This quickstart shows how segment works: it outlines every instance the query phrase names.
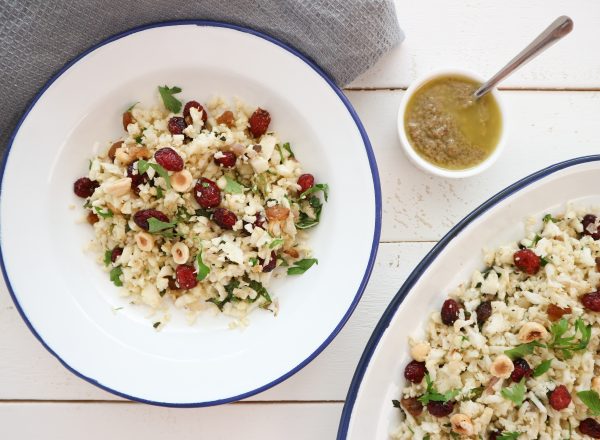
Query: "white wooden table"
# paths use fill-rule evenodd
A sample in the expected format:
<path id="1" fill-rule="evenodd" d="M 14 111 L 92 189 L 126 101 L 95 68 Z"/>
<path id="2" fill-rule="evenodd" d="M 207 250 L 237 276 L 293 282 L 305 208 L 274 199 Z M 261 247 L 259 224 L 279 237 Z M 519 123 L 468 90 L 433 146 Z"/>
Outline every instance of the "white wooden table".
<path id="1" fill-rule="evenodd" d="M 359 306 L 336 340 L 309 366 L 284 383 L 243 402 L 205 409 L 166 409 L 124 401 L 81 380 L 69 373 L 37 342 L 18 315 L 3 283 L 0 292 L 0 439 L 73 439 L 102 440 L 118 438 L 139 439 L 334 439 L 349 383 L 365 343 L 382 312 L 417 262 L 451 226 L 487 198 L 514 181 L 552 163 L 587 154 L 600 153 L 600 55 L 600 2 L 596 0 L 550 0 L 489 2 L 485 0 L 397 0 L 400 24 L 407 36 L 404 43 L 346 89 L 369 134 L 379 166 L 383 192 L 383 230 L 375 269 Z M 469 68 L 487 77 L 503 64 L 557 16 L 569 14 L 576 24 L 572 34 L 505 82 L 502 93 L 509 108 L 510 134 L 506 151 L 494 167 L 481 176 L 462 181 L 451 181 L 425 175 L 409 164 L 401 152 L 396 133 L 396 111 L 404 90 L 416 77 L 436 68 L 455 66 Z"/>

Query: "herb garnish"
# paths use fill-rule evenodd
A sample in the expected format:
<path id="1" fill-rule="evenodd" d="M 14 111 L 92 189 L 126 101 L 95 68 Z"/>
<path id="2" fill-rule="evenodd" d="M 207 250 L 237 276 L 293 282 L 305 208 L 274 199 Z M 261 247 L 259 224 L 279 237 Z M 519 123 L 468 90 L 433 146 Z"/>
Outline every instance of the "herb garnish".
<path id="1" fill-rule="evenodd" d="M 532 341 L 532 342 L 521 344 L 514 348 L 503 352 L 513 360 L 520 358 L 533 353 L 534 349 L 537 347 L 546 347 L 537 341 Z"/>
<path id="2" fill-rule="evenodd" d="M 272 249 L 284 243 L 284 239 L 282 238 L 274 238 L 269 245 L 269 248 Z"/>
<path id="3" fill-rule="evenodd" d="M 204 263 L 202 259 L 202 248 L 201 243 L 199 247 L 199 252 L 196 258 L 197 268 L 197 275 L 196 277 L 198 281 L 200 281 L 204 280 L 209 273 L 210 272 L 210 268 L 206 265 Z"/>
<path id="4" fill-rule="evenodd" d="M 566 359 L 572 359 L 574 351 L 580 351 L 585 349 L 589 343 L 591 336 L 591 325 L 586 325 L 582 319 L 578 318 L 575 322 L 575 329 L 572 336 L 562 336 L 568 331 L 568 321 L 564 317 L 556 323 L 552 324 L 550 331 L 554 339 L 548 344 L 548 347 L 561 352 L 562 356 Z M 578 332 L 580 335 L 579 342 L 575 342 L 575 338 Z"/>
<path id="5" fill-rule="evenodd" d="M 531 248 L 532 248 L 536 246 L 537 244 L 542 238 L 539 234 L 536 234 L 532 241 L 530 246 L 528 247 Z"/>
<path id="6" fill-rule="evenodd" d="M 525 399 L 526 386 L 525 385 L 525 377 L 523 377 L 519 383 L 515 384 L 512 388 L 506 387 L 501 389 L 502 396 L 516 404 L 517 408 L 521 406 Z"/>
<path id="7" fill-rule="evenodd" d="M 325 201 L 328 201 L 328 194 L 329 188 L 328 184 L 316 184 L 302 193 L 300 195 L 300 199 L 304 199 L 309 195 L 315 193 L 319 191 L 322 191 L 324 196 Z"/>
<path id="8" fill-rule="evenodd" d="M 104 256 L 104 262 L 105 266 L 109 266 L 112 261 L 112 251 L 110 250 L 106 250 Z"/>
<path id="9" fill-rule="evenodd" d="M 401 409 L 401 406 L 400 401 L 394 399 L 393 401 L 392 399 L 392 403 L 393 407 Z"/>
<path id="10" fill-rule="evenodd" d="M 149 227 L 148 232 L 153 233 L 160 233 L 169 229 L 171 229 L 177 226 L 177 224 L 175 221 L 171 222 L 164 222 L 153 217 L 149 217 L 148 220 L 148 225 Z"/>
<path id="11" fill-rule="evenodd" d="M 153 325 L 153 326 L 155 329 L 159 327 L 161 323 L 162 322 L 155 322 Z"/>
<path id="12" fill-rule="evenodd" d="M 238 182 L 226 175 L 225 174 L 226 184 L 224 190 L 226 193 L 235 194 L 243 194 L 244 188 L 244 186 L 238 183 Z"/>
<path id="13" fill-rule="evenodd" d="M 287 269 L 287 275 L 299 275 L 304 273 L 311 267 L 315 264 L 318 264 L 318 260 L 313 258 L 308 259 L 303 259 L 295 262 L 293 266 Z"/>
<path id="14" fill-rule="evenodd" d="M 310 216 L 302 211 L 300 211 L 299 215 L 299 219 L 295 226 L 299 229 L 307 229 L 312 227 L 316 225 L 320 222 L 320 217 L 322 209 L 322 204 L 319 198 L 313 195 L 308 200 L 310 205 L 313 209 L 315 214 L 315 218 L 310 217 Z"/>
<path id="15" fill-rule="evenodd" d="M 167 189 L 171 189 L 170 177 L 167 171 L 163 167 L 156 163 L 151 163 L 142 159 L 138 159 L 137 164 L 138 174 L 143 174 L 147 172 L 149 168 L 153 168 L 158 175 L 164 179 L 167 187 Z"/>
<path id="16" fill-rule="evenodd" d="M 460 390 L 458 389 L 451 390 L 445 393 L 440 393 L 433 385 L 433 383 L 429 374 L 425 375 L 427 386 L 425 393 L 420 397 L 418 399 L 422 404 L 427 405 L 430 401 L 447 402 L 453 399 L 459 394 Z"/>
<path id="17" fill-rule="evenodd" d="M 596 416 L 600 415 L 600 397 L 596 391 L 592 390 L 586 391 L 581 391 L 576 394 L 584 404 L 588 407 L 589 411 L 592 416 Z"/>
<path id="18" fill-rule="evenodd" d="M 258 261 L 259 260 L 255 257 L 252 257 L 248 259 L 250 266 L 253 267 L 257 265 Z"/>
<path id="19" fill-rule="evenodd" d="M 522 434 L 519 432 L 502 432 L 497 438 L 496 436 L 496 440 L 515 440 Z"/>
<path id="20" fill-rule="evenodd" d="M 139 102 L 135 102 L 135 103 L 131 105 L 131 106 L 127 108 L 126 112 L 130 112 Z"/>
<path id="21" fill-rule="evenodd" d="M 540 256 L 540 263 L 542 267 L 544 267 L 550 262 L 546 257 L 542 256 L 541 258 Z"/>
<path id="22" fill-rule="evenodd" d="M 136 142 L 136 143 L 140 144 L 142 143 L 143 135 L 139 135 L 134 138 Z"/>
<path id="23" fill-rule="evenodd" d="M 158 187 L 155 187 L 157 194 L 157 198 L 163 198 L 163 191 L 161 187 L 157 186 Z"/>
<path id="24" fill-rule="evenodd" d="M 543 220 L 544 223 L 552 222 L 556 222 L 560 221 L 556 218 L 552 217 L 552 215 L 548 213 L 548 214 L 545 215 L 542 220 Z"/>
<path id="25" fill-rule="evenodd" d="M 290 146 L 290 144 L 291 143 L 287 142 L 282 145 L 282 148 L 288 152 L 290 158 L 294 158 L 295 156 Z"/>
<path id="26" fill-rule="evenodd" d="M 103 218 L 109 218 L 114 216 L 113 212 L 109 209 L 107 208 L 106 207 L 104 211 L 102 208 L 98 207 L 94 207 L 95 212 Z"/>
<path id="27" fill-rule="evenodd" d="M 121 266 L 120 266 L 113 268 L 110 272 L 110 279 L 114 284 L 115 286 L 120 287 L 124 284 L 122 282 L 120 278 L 122 274 L 122 270 Z"/>
<path id="28" fill-rule="evenodd" d="M 234 296 L 233 291 L 238 288 L 240 284 L 239 280 L 232 280 L 224 287 L 228 295 L 222 300 L 215 298 L 211 298 L 206 301 L 213 303 L 218 307 L 221 312 L 225 304 L 233 300 Z"/>
<path id="29" fill-rule="evenodd" d="M 534 368 L 533 373 L 533 377 L 538 377 L 542 375 L 548 371 L 551 365 L 552 359 L 549 359 L 542 362 L 536 367 Z"/>
<path id="30" fill-rule="evenodd" d="M 164 87 L 159 86 L 158 89 L 164 105 L 167 109 L 174 113 L 178 113 L 181 109 L 182 103 L 176 98 L 173 95 L 181 92 L 183 90 L 179 87 L 175 86 L 171 88 L 165 85 Z"/>
<path id="31" fill-rule="evenodd" d="M 270 296 L 268 292 L 260 282 L 254 280 L 250 280 L 249 283 L 249 287 L 256 291 L 258 295 L 257 298 L 259 297 L 263 297 L 265 299 L 265 303 L 264 303 L 259 307 L 264 308 L 268 308 L 272 303 L 271 297 Z"/>

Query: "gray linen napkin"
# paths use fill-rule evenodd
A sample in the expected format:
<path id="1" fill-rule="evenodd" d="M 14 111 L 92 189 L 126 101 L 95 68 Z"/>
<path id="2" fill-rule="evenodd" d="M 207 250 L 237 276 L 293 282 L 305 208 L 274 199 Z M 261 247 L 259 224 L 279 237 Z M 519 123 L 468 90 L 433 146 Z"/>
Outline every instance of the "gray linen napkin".
<path id="1" fill-rule="evenodd" d="M 85 49 L 112 35 L 140 25 L 160 21 L 197 18 L 234 23 L 265 32 L 299 49 L 319 64 L 340 86 L 346 84 L 373 65 L 381 56 L 404 38 L 398 24 L 392 0 L 271 0 L 171 0 L 167 1 L 149 0 L 78 0 L 72 1 L 24 0 L 0 0 L 0 151 L 5 149 L 9 136 L 26 106 L 41 86 L 63 65 Z"/>

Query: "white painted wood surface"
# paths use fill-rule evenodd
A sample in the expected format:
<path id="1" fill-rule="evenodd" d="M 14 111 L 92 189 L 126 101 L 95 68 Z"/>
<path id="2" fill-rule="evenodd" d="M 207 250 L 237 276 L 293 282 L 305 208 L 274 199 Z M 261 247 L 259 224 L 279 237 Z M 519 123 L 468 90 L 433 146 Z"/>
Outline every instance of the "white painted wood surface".
<path id="1" fill-rule="evenodd" d="M 444 233 L 461 218 L 486 199 L 515 180 L 548 165 L 577 156 L 600 152 L 600 143 L 597 134 L 600 115 L 600 57 L 596 56 L 593 43 L 600 40 L 600 4 L 595 0 L 575 0 L 568 3 L 554 0 L 488 2 L 484 0 L 449 2 L 444 0 L 396 1 L 400 23 L 407 36 L 406 41 L 355 82 L 347 93 L 369 132 L 379 166 L 383 193 L 383 221 L 382 242 L 371 281 L 356 311 L 338 337 L 315 361 L 289 380 L 245 402 L 217 407 L 188 410 L 166 409 L 125 402 L 73 376 L 40 346 L 19 317 L 2 282 L 0 286 L 0 430 L 2 438 L 37 439 L 173 438 L 216 439 L 334 439 L 342 405 L 354 368 L 377 320 L 410 271 Z M 470 68 L 484 75 L 491 74 L 533 38 L 545 26 L 560 14 L 568 14 L 576 21 L 573 34 L 527 66 L 503 85 L 508 88 L 521 89 L 501 92 L 509 109 L 510 138 L 504 155 L 493 168 L 481 176 L 460 182 L 438 179 L 418 171 L 403 157 L 396 135 L 396 112 L 403 90 L 388 90 L 406 87 L 416 77 L 432 69 L 451 65 Z"/>

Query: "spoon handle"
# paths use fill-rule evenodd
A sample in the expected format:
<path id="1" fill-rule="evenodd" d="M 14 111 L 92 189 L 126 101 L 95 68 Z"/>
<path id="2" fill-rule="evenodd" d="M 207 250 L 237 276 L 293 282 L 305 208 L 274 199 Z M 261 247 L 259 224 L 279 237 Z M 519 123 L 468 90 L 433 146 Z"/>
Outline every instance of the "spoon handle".
<path id="1" fill-rule="evenodd" d="M 475 98 L 478 99 L 485 94 L 503 79 L 524 64 L 542 52 L 564 36 L 571 32 L 573 28 L 573 21 L 568 16 L 560 16 L 551 24 L 533 41 L 490 79 L 481 86 L 474 94 Z"/>

